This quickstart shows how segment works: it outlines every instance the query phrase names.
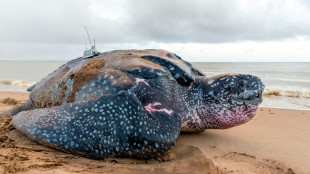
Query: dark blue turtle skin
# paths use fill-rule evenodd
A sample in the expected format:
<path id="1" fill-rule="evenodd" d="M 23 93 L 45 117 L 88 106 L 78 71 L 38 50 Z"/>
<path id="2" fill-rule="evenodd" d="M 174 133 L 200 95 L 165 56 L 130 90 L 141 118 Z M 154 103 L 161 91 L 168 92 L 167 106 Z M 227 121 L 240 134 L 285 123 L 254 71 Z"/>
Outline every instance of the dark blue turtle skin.
<path id="1" fill-rule="evenodd" d="M 253 117 L 258 106 L 262 99 L 263 84 L 258 77 L 240 74 L 227 74 L 209 78 L 176 55 L 165 50 L 117 50 L 119 51 L 106 52 L 91 58 L 78 58 L 65 64 L 44 78 L 34 86 L 30 88 L 30 98 L 28 102 L 1 115 L 9 113 L 13 115 L 12 123 L 14 127 L 36 142 L 64 151 L 94 158 L 117 157 L 128 157 L 145 159 L 162 157 L 168 153 L 174 146 L 181 132 L 201 132 L 207 129 L 223 129 L 243 124 Z"/>

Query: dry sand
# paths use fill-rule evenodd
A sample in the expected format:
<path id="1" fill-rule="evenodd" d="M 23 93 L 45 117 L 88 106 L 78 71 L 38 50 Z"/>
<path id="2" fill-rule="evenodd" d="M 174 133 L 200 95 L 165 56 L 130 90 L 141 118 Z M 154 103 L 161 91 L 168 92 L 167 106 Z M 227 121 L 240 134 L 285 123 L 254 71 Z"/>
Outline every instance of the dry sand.
<path id="1" fill-rule="evenodd" d="M 162 162 L 155 160 L 151 160 L 115 159 L 95 160 L 64 153 L 38 144 L 30 140 L 11 126 L 10 123 L 11 117 L 0 117 L 0 173 L 107 173 L 299 173 L 310 174 L 310 111 L 302 111 L 278 109 L 259 108 L 256 117 L 248 123 L 237 127 L 225 130 L 208 130 L 199 134 L 182 134 L 179 139 L 177 145 L 173 150 L 168 161 Z M 0 112 L 5 111 L 14 106 L 15 100 L 19 105 L 27 101 L 28 93 L 12 92 L 0 92 Z"/>

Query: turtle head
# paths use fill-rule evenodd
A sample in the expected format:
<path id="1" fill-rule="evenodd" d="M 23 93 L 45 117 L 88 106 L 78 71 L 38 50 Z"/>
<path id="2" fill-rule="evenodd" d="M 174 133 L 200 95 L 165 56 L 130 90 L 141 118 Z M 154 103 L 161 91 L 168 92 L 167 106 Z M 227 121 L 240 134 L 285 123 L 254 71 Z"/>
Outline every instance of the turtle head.
<path id="1" fill-rule="evenodd" d="M 195 79 L 192 89 L 193 91 L 193 95 L 196 99 L 192 106 L 192 117 L 198 121 L 192 121 L 192 126 L 194 126 L 196 130 L 201 131 L 205 129 L 223 129 L 228 128 L 242 124 L 248 121 L 253 117 L 258 106 L 262 101 L 262 93 L 264 89 L 264 85 L 258 77 L 250 75 L 238 74 L 226 74 L 209 78 L 203 77 Z"/>

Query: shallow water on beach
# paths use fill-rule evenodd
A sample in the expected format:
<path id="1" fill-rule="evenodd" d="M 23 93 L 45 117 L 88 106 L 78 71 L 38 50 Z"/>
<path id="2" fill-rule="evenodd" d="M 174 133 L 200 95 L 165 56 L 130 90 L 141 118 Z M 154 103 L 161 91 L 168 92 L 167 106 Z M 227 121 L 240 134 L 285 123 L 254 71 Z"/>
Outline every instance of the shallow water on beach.
<path id="1" fill-rule="evenodd" d="M 310 110 L 310 63 L 234 63 L 222 63 L 194 62 L 192 64 L 203 72 L 209 77 L 221 74 L 230 73 L 239 73 L 256 75 L 261 78 L 265 85 L 264 100 L 260 106 L 264 107 L 279 108 L 306 110 Z M 66 62 L 62 61 L 0 61 L 0 91 L 24 91 Z"/>

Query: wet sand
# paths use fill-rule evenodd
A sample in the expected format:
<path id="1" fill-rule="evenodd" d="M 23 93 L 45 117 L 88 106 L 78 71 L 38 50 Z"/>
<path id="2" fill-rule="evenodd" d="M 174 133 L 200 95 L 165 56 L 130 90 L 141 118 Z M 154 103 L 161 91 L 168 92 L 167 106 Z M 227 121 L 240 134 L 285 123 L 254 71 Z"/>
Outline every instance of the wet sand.
<path id="1" fill-rule="evenodd" d="M 310 111 L 302 111 L 279 109 L 259 108 L 256 117 L 246 124 L 226 130 L 208 130 L 202 133 L 196 134 L 182 134 L 167 161 L 161 162 L 157 160 L 139 160 L 115 158 L 113 159 L 98 160 L 90 159 L 65 153 L 43 146 L 31 141 L 27 137 L 20 133 L 10 125 L 11 116 L 0 118 L 0 173 L 108 173 L 301 173 L 310 174 L 310 129 L 309 125 L 310 121 Z M 0 112 L 3 112 L 15 106 L 26 102 L 28 98 L 28 93 L 14 92 L 0 92 Z M 9 102 L 16 100 L 16 104 Z M 14 99 L 9 100 L 5 98 Z"/>

